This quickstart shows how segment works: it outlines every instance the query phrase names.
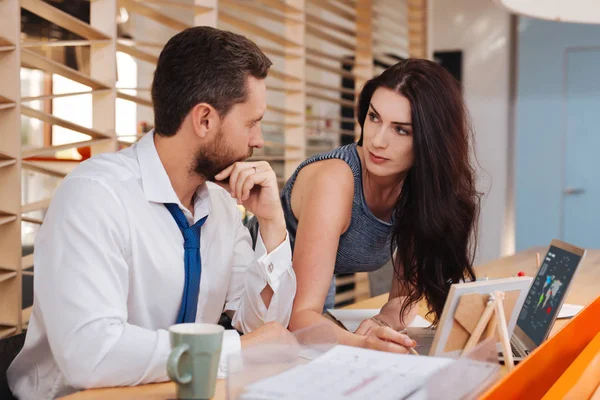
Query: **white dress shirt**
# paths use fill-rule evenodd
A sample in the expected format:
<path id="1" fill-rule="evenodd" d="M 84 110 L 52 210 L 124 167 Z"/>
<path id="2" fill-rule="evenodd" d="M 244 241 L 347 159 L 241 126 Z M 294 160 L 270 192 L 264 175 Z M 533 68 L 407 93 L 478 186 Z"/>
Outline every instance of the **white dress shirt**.
<path id="1" fill-rule="evenodd" d="M 196 192 L 193 216 L 179 201 L 156 150 L 152 131 L 134 145 L 120 152 L 100 155 L 84 162 L 66 177 L 55 194 L 35 243 L 34 304 L 24 347 L 8 370 L 9 385 L 14 394 L 22 400 L 56 398 L 84 388 L 134 385 L 167 380 L 166 361 L 170 352 L 169 326 L 175 324 L 181 302 L 184 283 L 184 239 L 175 221 L 163 203 L 177 203 L 192 223 L 209 215 L 202 228 L 200 241 L 202 267 L 196 322 L 217 323 L 223 311 L 235 311 L 232 319 L 234 328 L 246 333 L 270 321 L 288 325 L 297 283 L 291 265 L 291 251 L 288 238 L 268 255 L 260 236 L 254 253 L 250 234 L 242 223 L 239 209 L 227 191 L 211 183 L 206 183 Z M 235 330 L 225 332 L 220 368 L 222 376 L 228 355 L 240 350 L 240 338 Z M 268 283 L 274 292 L 268 309 L 259 295 Z"/>

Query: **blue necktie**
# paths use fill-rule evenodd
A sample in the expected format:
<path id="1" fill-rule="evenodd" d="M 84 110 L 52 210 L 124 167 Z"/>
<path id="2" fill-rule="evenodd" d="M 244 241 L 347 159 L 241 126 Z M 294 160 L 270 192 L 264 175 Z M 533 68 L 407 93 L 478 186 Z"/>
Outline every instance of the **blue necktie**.
<path id="1" fill-rule="evenodd" d="M 166 203 L 164 204 L 175 220 L 182 233 L 184 240 L 184 251 L 185 279 L 182 300 L 176 323 L 195 322 L 197 310 L 197 306 L 202 266 L 200 252 L 200 246 L 201 228 L 208 217 L 207 215 L 190 227 L 188 221 L 183 212 L 176 203 Z"/>

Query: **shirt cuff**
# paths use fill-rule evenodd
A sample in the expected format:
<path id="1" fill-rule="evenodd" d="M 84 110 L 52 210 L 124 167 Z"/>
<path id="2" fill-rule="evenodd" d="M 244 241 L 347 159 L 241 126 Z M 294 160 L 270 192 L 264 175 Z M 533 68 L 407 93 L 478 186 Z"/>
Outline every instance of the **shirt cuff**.
<path id="1" fill-rule="evenodd" d="M 279 246 L 268 254 L 259 230 L 255 250 L 255 261 L 263 267 L 262 271 L 268 283 L 274 291 L 277 289 L 277 283 L 280 276 L 291 268 L 292 264 L 292 255 L 288 232 L 286 230 L 286 238 Z"/>
<path id="2" fill-rule="evenodd" d="M 218 377 L 220 379 L 225 379 L 228 373 L 229 357 L 235 354 L 240 353 L 241 349 L 241 341 L 240 336 L 236 330 L 225 330 L 223 336 L 222 347 L 221 354 L 219 362 Z"/>

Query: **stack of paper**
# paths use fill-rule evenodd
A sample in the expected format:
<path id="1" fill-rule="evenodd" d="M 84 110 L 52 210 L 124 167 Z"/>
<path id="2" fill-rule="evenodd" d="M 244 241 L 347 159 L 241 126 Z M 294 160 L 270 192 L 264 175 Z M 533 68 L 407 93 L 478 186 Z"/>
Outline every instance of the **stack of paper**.
<path id="1" fill-rule="evenodd" d="M 371 318 L 379 314 L 380 310 L 378 309 L 328 309 L 327 311 L 338 321 L 343 324 L 346 329 L 351 332 L 355 332 L 363 320 Z M 432 324 L 422 317 L 417 315 L 414 321 L 408 327 L 428 327 Z"/>

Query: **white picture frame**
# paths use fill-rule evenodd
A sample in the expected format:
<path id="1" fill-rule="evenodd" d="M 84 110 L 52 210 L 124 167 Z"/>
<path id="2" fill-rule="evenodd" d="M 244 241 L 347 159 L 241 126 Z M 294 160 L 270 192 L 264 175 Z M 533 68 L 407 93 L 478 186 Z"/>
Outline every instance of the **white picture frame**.
<path id="1" fill-rule="evenodd" d="M 430 356 L 447 357 L 458 357 L 462 351 L 445 351 L 446 345 L 452 331 L 454 315 L 456 311 L 461 296 L 473 293 L 486 294 L 490 294 L 495 291 L 509 292 L 518 291 L 519 294 L 510 314 L 510 318 L 507 318 L 507 326 L 509 337 L 512 336 L 517 320 L 520 311 L 522 307 L 532 282 L 532 277 L 511 277 L 507 278 L 477 281 L 455 284 L 451 286 L 429 353 Z"/>

